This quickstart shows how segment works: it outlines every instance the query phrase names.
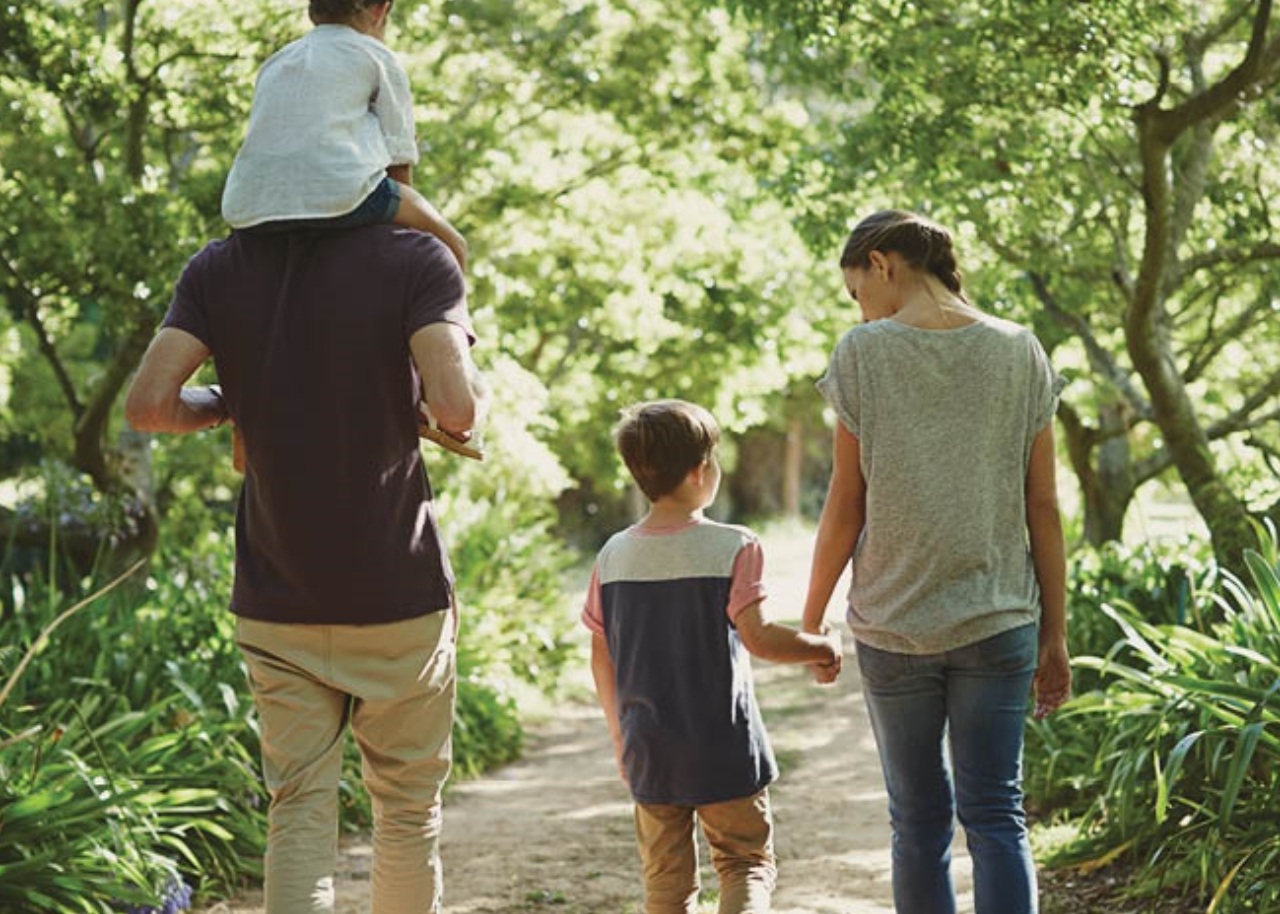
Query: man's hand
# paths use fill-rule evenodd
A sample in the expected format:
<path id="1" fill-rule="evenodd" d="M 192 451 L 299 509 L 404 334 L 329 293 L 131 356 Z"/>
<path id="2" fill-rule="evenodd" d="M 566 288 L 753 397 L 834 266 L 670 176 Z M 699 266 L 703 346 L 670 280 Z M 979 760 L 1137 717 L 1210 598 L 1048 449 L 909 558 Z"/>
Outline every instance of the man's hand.
<path id="1" fill-rule="evenodd" d="M 211 353 L 197 337 L 179 329 L 167 326 L 157 334 L 146 352 L 126 398 L 125 411 L 127 421 L 136 431 L 180 433 L 199 431 L 219 425 L 228 419 L 225 402 L 219 392 L 207 387 L 183 388 L 184 384 Z"/>
<path id="2" fill-rule="evenodd" d="M 483 460 L 485 456 L 483 449 L 478 442 L 473 442 L 474 430 L 450 431 L 440 428 L 425 401 L 420 401 L 418 407 L 418 427 L 419 435 L 438 444 L 451 452 L 476 460 Z"/>

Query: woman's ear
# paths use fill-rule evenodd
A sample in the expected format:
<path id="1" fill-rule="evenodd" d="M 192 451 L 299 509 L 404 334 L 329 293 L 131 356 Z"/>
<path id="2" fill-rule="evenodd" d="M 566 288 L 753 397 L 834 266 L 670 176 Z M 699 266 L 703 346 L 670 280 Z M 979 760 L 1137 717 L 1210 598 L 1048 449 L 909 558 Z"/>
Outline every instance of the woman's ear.
<path id="1" fill-rule="evenodd" d="M 870 269 L 879 274 L 882 279 L 889 279 L 892 275 L 892 264 L 889 258 L 883 253 L 877 250 L 874 250 L 869 253 L 868 258 Z"/>

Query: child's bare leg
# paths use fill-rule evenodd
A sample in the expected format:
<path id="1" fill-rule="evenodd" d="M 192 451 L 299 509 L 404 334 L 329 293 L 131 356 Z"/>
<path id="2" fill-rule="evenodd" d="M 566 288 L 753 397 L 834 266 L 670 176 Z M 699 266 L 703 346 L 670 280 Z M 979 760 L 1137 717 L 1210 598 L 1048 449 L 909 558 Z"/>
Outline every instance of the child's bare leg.
<path id="1" fill-rule="evenodd" d="M 392 221 L 396 224 L 417 229 L 432 234 L 447 245 L 465 272 L 467 263 L 467 243 L 461 234 L 451 226 L 448 222 L 430 202 L 410 185 L 400 183 L 400 203 Z"/>

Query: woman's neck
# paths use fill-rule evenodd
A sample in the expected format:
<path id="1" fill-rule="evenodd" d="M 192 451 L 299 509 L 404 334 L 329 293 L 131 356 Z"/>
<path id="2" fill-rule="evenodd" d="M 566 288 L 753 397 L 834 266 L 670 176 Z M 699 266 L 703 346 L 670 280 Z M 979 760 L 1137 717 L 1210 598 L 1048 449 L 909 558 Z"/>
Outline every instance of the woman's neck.
<path id="1" fill-rule="evenodd" d="M 970 324 L 982 318 L 981 312 L 932 277 L 924 277 L 906 291 L 901 304 L 893 313 L 891 319 L 908 325 L 926 329 L 950 329 Z"/>

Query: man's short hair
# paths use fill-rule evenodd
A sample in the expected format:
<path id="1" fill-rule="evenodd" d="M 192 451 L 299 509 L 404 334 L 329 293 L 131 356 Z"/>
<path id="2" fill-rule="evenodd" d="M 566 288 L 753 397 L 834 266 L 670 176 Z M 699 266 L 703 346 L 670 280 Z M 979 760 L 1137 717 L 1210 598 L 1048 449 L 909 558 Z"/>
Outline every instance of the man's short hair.
<path id="1" fill-rule="evenodd" d="M 616 445 L 635 481 L 648 499 L 654 501 L 674 491 L 683 482 L 690 472 L 708 460 L 719 441 L 719 428 L 713 416 L 703 407 L 679 399 L 666 399 L 637 404 L 624 410 L 622 418 L 614 431 Z"/>

